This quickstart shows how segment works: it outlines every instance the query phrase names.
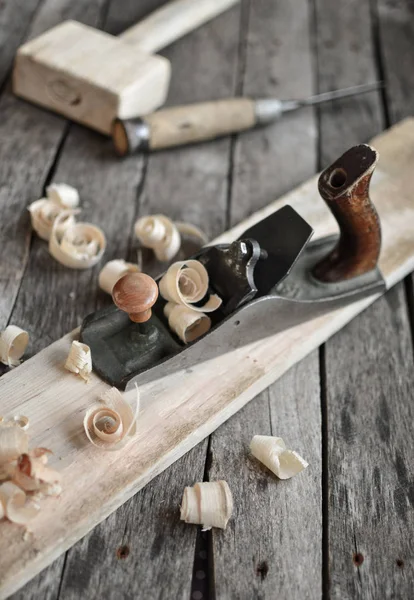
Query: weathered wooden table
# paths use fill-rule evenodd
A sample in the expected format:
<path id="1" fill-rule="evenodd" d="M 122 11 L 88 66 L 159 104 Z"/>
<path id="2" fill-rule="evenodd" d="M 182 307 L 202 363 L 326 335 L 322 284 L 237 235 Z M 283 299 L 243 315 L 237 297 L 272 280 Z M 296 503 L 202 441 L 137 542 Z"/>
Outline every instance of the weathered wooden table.
<path id="1" fill-rule="evenodd" d="M 413 282 L 410 278 L 391 291 L 204 441 L 150 484 L 12 598 L 143 598 L 243 599 L 262 598 L 409 598 L 413 596 L 414 556 Z M 137 215 L 159 212 L 200 225 L 211 238 L 306 179 L 354 143 L 363 142 L 412 111 L 413 84 L 414 14 L 411 0 L 350 0 L 338 4 L 327 0 L 247 0 L 165 51 L 174 66 L 169 104 L 244 94 L 295 97 L 381 78 L 387 83 L 386 91 L 350 99 L 316 110 L 303 110 L 268 128 L 213 143 L 119 161 L 114 157 L 110 142 L 99 135 L 12 97 L 8 80 L 14 52 L 23 41 L 70 17 L 116 34 L 159 5 L 163 0 L 0 0 L 0 249 L 0 329 L 12 322 L 30 331 L 32 354 L 81 323 L 83 316 L 109 301 L 97 288 L 97 269 L 76 273 L 52 261 L 43 242 L 31 233 L 26 204 L 41 196 L 49 181 L 64 181 L 80 188 L 85 218 L 104 227 L 109 243 L 106 259 L 137 256 L 132 227 Z M 180 522 L 178 509 L 183 488 L 198 480 L 225 478 L 234 492 L 235 514 L 227 530 L 205 534 Z M 277 481 L 245 459 L 245 447 L 254 433 L 281 435 L 311 463 L 309 469 L 289 482 Z"/>

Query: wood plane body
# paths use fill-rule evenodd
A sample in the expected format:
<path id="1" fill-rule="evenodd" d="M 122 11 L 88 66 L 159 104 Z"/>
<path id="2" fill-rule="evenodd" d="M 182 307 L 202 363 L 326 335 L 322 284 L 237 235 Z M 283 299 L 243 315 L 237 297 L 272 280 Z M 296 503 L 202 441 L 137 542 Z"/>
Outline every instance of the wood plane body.
<path id="1" fill-rule="evenodd" d="M 249 401 L 373 302 L 377 296 L 373 295 L 285 330 L 240 346 L 236 343 L 222 355 L 209 357 L 171 373 L 166 370 L 157 377 L 142 381 L 140 389 L 142 402 L 135 439 L 121 452 L 104 452 L 92 446 L 85 437 L 82 424 L 85 412 L 109 386 L 94 373 L 88 384 L 65 370 L 63 366 L 72 341 L 79 335 L 78 330 L 70 333 L 0 379 L 0 411 L 5 417 L 20 414 L 30 418 L 30 441 L 32 446 L 43 446 L 54 450 L 51 464 L 62 472 L 63 490 L 61 497 L 42 500 L 42 510 L 31 526 L 32 535 L 25 540 L 19 527 L 4 520 L 0 522 L 0 598 L 5 598 L 44 568 L 152 479 L 208 435 Z M 414 269 L 414 129 L 414 119 L 408 119 L 371 141 L 379 152 L 380 159 L 371 187 L 371 197 L 381 218 L 383 241 L 379 266 L 387 287 L 391 287 Z M 287 204 L 291 205 L 315 230 L 315 240 L 337 233 L 336 223 L 318 193 L 316 177 L 217 238 L 213 244 L 227 243 L 238 238 L 246 229 Z"/>

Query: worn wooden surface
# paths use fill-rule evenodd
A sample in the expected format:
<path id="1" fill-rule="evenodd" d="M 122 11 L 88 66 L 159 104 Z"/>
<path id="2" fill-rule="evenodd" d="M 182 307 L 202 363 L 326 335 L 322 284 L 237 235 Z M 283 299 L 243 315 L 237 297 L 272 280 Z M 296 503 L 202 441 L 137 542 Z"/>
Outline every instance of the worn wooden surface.
<path id="1" fill-rule="evenodd" d="M 0 103 L 1 243 L 3 260 L 0 267 L 0 327 L 11 320 L 32 332 L 33 353 L 78 324 L 83 315 L 105 301 L 96 291 L 96 272 L 67 276 L 63 269 L 48 270 L 44 245 L 30 235 L 25 205 L 39 196 L 46 181 L 62 179 L 80 187 L 88 219 L 105 223 L 110 243 L 108 257 L 134 255 L 134 244 L 124 234 L 136 214 L 159 210 L 194 221 L 213 235 L 295 185 L 354 142 L 365 141 L 391 120 L 410 114 L 412 93 L 413 14 L 409 0 L 394 2 L 313 3 L 258 0 L 248 2 L 171 47 L 165 54 L 172 60 L 174 75 L 170 103 L 189 102 L 238 92 L 289 95 L 307 91 L 313 80 L 321 90 L 338 85 L 352 85 L 377 74 L 388 82 L 387 93 L 351 100 L 311 113 L 293 115 L 286 121 L 240 138 L 119 163 L 113 157 L 108 143 L 98 136 L 12 98 L 4 82 Z M 269 521 L 261 515 L 256 527 L 244 528 L 239 514 L 237 547 L 251 552 L 250 570 L 226 542 L 226 536 L 214 536 L 209 552 L 218 598 L 293 598 L 327 596 L 339 598 L 409 597 L 412 574 L 412 466 L 413 461 L 411 397 L 413 365 L 408 309 L 412 304 L 412 288 L 409 284 L 390 293 L 327 344 L 319 359 L 311 357 L 271 389 L 268 397 L 259 398 L 215 434 L 210 445 L 210 463 L 205 470 L 206 445 L 200 445 L 142 491 L 15 596 L 20 598 L 97 597 L 189 598 L 191 592 L 192 560 L 195 549 L 195 529 L 178 523 L 174 508 L 179 487 L 212 473 L 235 481 L 233 470 L 240 460 L 238 443 L 232 444 L 233 430 L 248 436 L 249 414 L 261 427 L 274 425 L 274 417 L 265 417 L 261 405 L 269 405 L 274 416 L 291 397 L 299 409 L 283 417 L 284 438 L 304 444 L 299 448 L 312 464 L 305 476 L 291 482 L 296 492 L 268 482 L 269 496 L 264 498 L 259 483 L 251 505 L 271 502 Z M 69 16 L 117 33 L 163 2 L 50 1 L 17 3 L 10 0 L 1 4 L 0 65 L 2 83 L 10 69 L 13 51 L 27 35 L 35 35 Z M 311 443 L 301 404 L 305 397 L 316 405 L 309 418 L 309 429 L 317 433 Z M 242 491 L 249 473 L 233 484 Z M 313 572 L 305 559 L 313 548 Z M 158 500 L 165 498 L 168 508 L 164 513 Z M 252 477 L 258 482 L 263 474 L 252 470 Z"/>

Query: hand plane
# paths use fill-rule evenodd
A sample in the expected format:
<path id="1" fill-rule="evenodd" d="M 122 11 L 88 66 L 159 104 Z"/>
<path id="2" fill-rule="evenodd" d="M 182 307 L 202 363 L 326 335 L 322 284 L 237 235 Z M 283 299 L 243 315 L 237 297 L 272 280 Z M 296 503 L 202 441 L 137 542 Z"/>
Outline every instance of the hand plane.
<path id="1" fill-rule="evenodd" d="M 208 271 L 211 290 L 223 299 L 221 307 L 211 315 L 213 328 L 191 344 L 184 345 L 169 328 L 163 310 L 166 302 L 158 295 L 157 281 L 139 273 L 133 286 L 128 284 L 128 274 L 118 282 L 128 300 L 127 305 L 114 293 L 115 305 L 85 317 L 81 330 L 81 340 L 91 347 L 94 371 L 106 381 L 122 389 L 136 381 L 144 383 L 197 364 L 282 331 L 366 297 L 383 293 L 387 287 L 377 266 L 381 245 L 381 228 L 378 215 L 369 197 L 369 185 L 378 157 L 377 150 L 367 145 L 358 145 L 347 151 L 320 175 L 318 183 L 319 192 L 334 216 L 339 226 L 339 235 L 312 241 L 313 228 L 290 206 L 286 205 L 246 230 L 232 243 L 204 247 L 192 257 L 202 263 Z"/>

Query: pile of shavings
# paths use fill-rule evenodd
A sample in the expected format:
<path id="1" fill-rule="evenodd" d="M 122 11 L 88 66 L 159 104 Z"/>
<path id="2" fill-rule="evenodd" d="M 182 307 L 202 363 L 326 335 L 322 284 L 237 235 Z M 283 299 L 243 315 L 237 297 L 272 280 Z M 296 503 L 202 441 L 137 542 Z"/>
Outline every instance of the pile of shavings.
<path id="1" fill-rule="evenodd" d="M 60 481 L 61 477 L 59 473 L 47 465 L 48 457 L 52 452 L 45 448 L 40 447 L 29 450 L 29 441 L 27 433 L 21 426 L 21 419 L 13 419 L 6 421 L 0 419 L 0 519 L 6 518 L 13 523 L 25 526 L 38 514 L 41 508 L 40 501 L 47 496 L 58 496 L 61 492 Z"/>

